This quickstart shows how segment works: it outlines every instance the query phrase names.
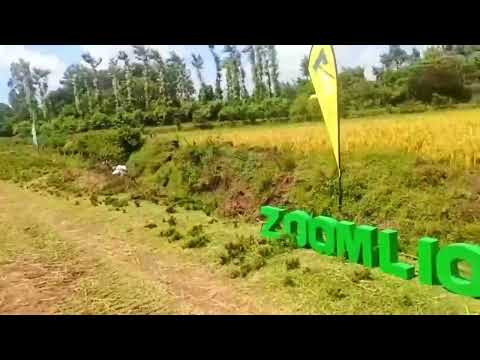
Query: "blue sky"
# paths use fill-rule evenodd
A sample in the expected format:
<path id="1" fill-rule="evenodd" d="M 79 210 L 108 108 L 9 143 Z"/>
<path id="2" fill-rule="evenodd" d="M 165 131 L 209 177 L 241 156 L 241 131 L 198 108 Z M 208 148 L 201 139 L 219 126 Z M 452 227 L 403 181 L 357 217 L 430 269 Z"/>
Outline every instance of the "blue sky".
<path id="1" fill-rule="evenodd" d="M 127 45 L 0 45 L 0 102 L 8 103 L 8 91 L 7 82 L 9 78 L 9 67 L 11 62 L 23 58 L 28 61 L 34 66 L 50 69 L 52 73 L 49 81 L 50 90 L 57 88 L 63 73 L 68 65 L 80 62 L 82 53 L 88 51 L 94 56 L 104 58 L 104 66 L 108 66 L 108 59 L 116 55 L 120 49 L 131 52 L 131 46 Z M 367 77 L 371 77 L 371 65 L 378 65 L 379 55 L 387 50 L 388 45 L 335 45 L 336 55 L 339 67 L 364 66 Z M 308 55 L 311 45 L 277 45 L 280 71 L 282 81 L 294 80 L 298 77 L 300 60 L 304 55 Z M 201 54 L 204 61 L 204 76 L 206 81 L 213 84 L 215 80 L 215 67 L 207 45 L 148 45 L 157 49 L 164 55 L 168 55 L 169 51 L 175 51 L 180 55 L 186 57 L 190 63 L 191 53 Z M 244 63 L 247 75 L 247 84 L 251 84 L 250 77 L 250 68 L 245 58 Z M 411 51 L 412 45 L 402 45 L 407 51 Z M 425 49 L 426 45 L 415 46 L 421 51 Z M 196 75 L 191 68 L 193 79 L 197 85 Z M 221 52 L 221 44 L 216 51 Z M 242 48 L 243 44 L 238 46 Z"/>

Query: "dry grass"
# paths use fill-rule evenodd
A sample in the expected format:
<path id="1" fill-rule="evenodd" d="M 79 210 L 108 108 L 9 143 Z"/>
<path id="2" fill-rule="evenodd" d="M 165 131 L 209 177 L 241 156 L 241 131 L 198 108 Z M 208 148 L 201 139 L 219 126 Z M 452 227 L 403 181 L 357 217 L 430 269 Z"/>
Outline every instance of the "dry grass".
<path id="1" fill-rule="evenodd" d="M 480 165 L 480 110 L 455 110 L 403 115 L 392 115 L 388 116 L 345 120 L 342 124 L 342 154 L 361 152 L 380 151 L 396 151 L 414 153 L 434 160 L 447 162 L 452 165 L 470 168 Z M 277 146 L 288 146 L 299 152 L 306 154 L 313 152 L 330 151 L 330 144 L 323 124 L 319 123 L 300 124 L 265 126 L 192 132 L 184 134 L 187 140 L 204 141 L 212 137 L 218 140 L 233 142 L 234 145 Z"/>

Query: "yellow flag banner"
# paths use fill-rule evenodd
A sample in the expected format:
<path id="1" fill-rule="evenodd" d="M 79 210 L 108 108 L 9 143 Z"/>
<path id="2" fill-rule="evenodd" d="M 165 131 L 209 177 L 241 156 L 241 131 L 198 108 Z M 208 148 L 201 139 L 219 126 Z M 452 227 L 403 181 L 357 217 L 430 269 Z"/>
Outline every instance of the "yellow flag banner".
<path id="1" fill-rule="evenodd" d="M 309 61 L 309 73 L 315 89 L 316 95 L 320 105 L 324 120 L 333 150 L 340 175 L 340 149 L 339 128 L 338 105 L 337 78 L 337 74 L 336 61 L 334 53 L 333 46 L 329 45 L 314 45 L 311 50 Z"/>

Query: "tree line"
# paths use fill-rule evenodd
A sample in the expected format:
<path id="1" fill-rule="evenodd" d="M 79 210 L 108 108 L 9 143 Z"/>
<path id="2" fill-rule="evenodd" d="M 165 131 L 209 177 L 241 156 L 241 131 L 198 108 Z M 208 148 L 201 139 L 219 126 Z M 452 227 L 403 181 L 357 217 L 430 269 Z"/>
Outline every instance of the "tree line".
<path id="1" fill-rule="evenodd" d="M 135 127 L 180 124 L 187 122 L 203 123 L 214 121 L 288 118 L 302 120 L 317 119 L 322 116 L 317 102 L 309 99 L 314 90 L 308 78 L 308 56 L 301 60 L 298 80 L 285 83 L 279 81 L 280 72 L 276 48 L 272 45 L 248 45 L 241 49 L 235 45 L 216 46 L 207 45 L 215 67 L 215 82 L 209 85 L 204 79 L 204 60 L 200 54 L 192 54 L 186 59 L 173 52 L 163 57 L 156 49 L 134 44 L 132 56 L 121 50 L 113 59 L 94 58 L 89 52 L 82 54 L 83 63 L 73 64 L 66 69 L 58 89 L 49 92 L 48 85 L 49 70 L 32 67 L 22 58 L 10 65 L 9 106 L 0 106 L 0 135 L 27 134 L 37 125 L 42 133 L 57 131 L 69 133 L 123 126 Z M 339 75 L 340 112 L 343 117 L 385 111 L 414 111 L 428 105 L 445 106 L 455 103 L 469 101 L 478 90 L 480 79 L 480 45 L 447 45 L 431 46 L 422 54 L 414 47 L 410 54 L 397 45 L 390 45 L 387 52 L 380 56 L 380 66 L 371 68 L 376 80 L 367 80 L 363 67 L 342 69 Z M 196 91 L 187 62 L 192 66 L 200 88 Z M 249 93 L 246 84 L 246 71 L 250 71 L 253 86 Z M 105 60 L 109 63 L 107 69 L 98 69 Z"/>

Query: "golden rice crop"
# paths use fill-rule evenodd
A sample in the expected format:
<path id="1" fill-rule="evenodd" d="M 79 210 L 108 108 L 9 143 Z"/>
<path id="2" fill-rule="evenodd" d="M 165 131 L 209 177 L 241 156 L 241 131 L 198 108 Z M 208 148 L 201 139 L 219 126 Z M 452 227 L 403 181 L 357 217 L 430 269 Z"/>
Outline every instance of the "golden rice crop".
<path id="1" fill-rule="evenodd" d="M 413 153 L 436 160 L 448 161 L 452 165 L 460 165 L 469 168 L 480 165 L 480 109 L 471 109 L 469 110 L 455 110 L 403 115 L 389 115 L 378 117 L 345 120 L 341 122 L 341 148 L 342 154 L 364 151 L 384 152 L 389 150 Z M 212 137 L 218 140 L 229 141 L 236 145 L 245 144 L 271 147 L 276 146 L 288 146 L 299 152 L 305 153 L 312 152 L 330 151 L 330 144 L 323 123 L 309 123 L 235 128 L 193 132 L 187 135 L 187 138 L 202 141 Z"/>

